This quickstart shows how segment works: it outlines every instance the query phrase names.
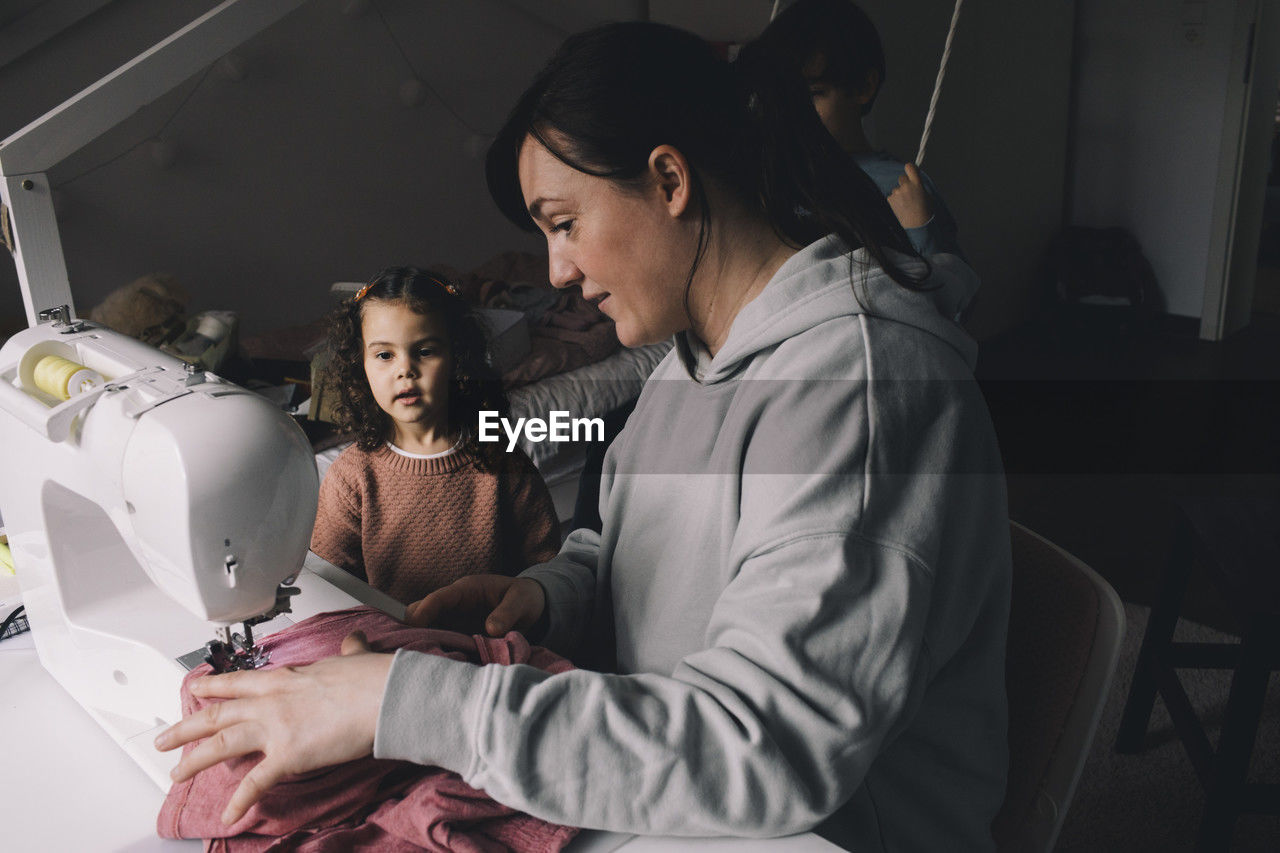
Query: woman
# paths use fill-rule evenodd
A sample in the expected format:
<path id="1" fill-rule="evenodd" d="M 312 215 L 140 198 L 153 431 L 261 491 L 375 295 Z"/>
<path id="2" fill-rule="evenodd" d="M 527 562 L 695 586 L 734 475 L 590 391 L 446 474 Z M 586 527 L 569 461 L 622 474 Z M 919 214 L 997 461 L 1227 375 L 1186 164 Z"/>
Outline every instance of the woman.
<path id="1" fill-rule="evenodd" d="M 524 667 L 476 667 L 410 653 L 366 655 L 353 637 L 344 656 L 293 672 L 246 673 L 203 679 L 193 693 L 237 699 L 187 719 L 160 737 L 161 749 L 217 733 L 178 765 L 177 779 L 236 754 L 266 754 L 227 810 L 234 818 L 281 776 L 368 754 L 441 765 L 506 804 L 559 823 L 649 834 L 774 836 L 811 829 L 859 850 L 991 848 L 989 824 L 1002 799 L 1006 759 L 1003 660 L 1009 589 L 1009 544 L 1003 479 L 991 425 L 970 374 L 975 345 L 950 319 L 975 288 L 972 273 L 957 260 L 920 261 L 877 188 L 847 160 L 821 126 L 799 78 L 780 75 L 748 47 L 732 69 L 692 34 L 633 22 L 570 37 L 517 105 L 488 155 L 490 189 L 508 217 L 547 235 L 552 283 L 577 286 L 615 320 L 621 342 L 632 346 L 676 335 L 677 347 L 656 371 L 605 462 L 601 499 L 603 532 L 575 531 L 555 559 L 513 578 L 465 578 L 410 608 L 419 625 L 476 612 L 491 635 L 514 628 L 599 670 L 547 676 Z"/>

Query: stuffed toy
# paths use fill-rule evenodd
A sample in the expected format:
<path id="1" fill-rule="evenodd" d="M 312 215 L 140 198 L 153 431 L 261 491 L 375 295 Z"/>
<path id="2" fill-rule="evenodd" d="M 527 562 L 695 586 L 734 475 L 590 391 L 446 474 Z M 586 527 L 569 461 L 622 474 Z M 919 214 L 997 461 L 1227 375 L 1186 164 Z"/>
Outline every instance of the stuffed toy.
<path id="1" fill-rule="evenodd" d="M 109 294 L 102 302 L 90 311 L 89 319 L 149 344 L 157 346 L 173 340 L 186 329 L 185 307 L 189 296 L 172 275 L 154 273 L 139 278 Z"/>

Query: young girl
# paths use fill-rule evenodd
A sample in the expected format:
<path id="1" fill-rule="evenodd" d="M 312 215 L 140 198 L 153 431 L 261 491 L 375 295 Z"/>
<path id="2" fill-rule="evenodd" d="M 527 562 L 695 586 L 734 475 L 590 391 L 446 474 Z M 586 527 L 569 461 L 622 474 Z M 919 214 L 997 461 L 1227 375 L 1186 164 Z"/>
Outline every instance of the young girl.
<path id="1" fill-rule="evenodd" d="M 962 256 L 957 239 L 957 223 L 929 176 L 882 150 L 876 150 L 866 136 L 862 120 L 871 110 L 886 79 L 886 60 L 881 38 L 871 18 L 851 0 L 796 0 L 774 19 L 755 43 L 756 49 L 771 52 L 781 68 L 801 74 L 807 82 L 814 107 L 829 133 L 881 190 L 906 232 L 913 248 L 923 256 L 946 252 Z"/>
<path id="2" fill-rule="evenodd" d="M 510 575 L 555 556 L 559 545 L 558 523 L 548 489 L 526 454 L 476 440 L 480 410 L 506 411 L 506 398 L 486 361 L 486 341 L 479 322 L 453 286 L 431 274 L 408 267 L 386 269 L 335 312 L 330 321 L 328 378 L 340 393 L 335 415 L 341 428 L 357 440 L 333 462 L 322 481 L 311 551 L 404 603 L 411 603 L 465 575 L 493 572 Z"/>

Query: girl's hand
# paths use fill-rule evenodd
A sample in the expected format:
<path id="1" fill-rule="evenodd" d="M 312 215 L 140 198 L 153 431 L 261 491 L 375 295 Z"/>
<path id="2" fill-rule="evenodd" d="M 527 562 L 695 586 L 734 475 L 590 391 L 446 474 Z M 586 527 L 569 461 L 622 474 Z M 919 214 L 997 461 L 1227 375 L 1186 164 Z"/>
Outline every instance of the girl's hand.
<path id="1" fill-rule="evenodd" d="M 501 637 L 511 630 L 523 630 L 535 624 L 545 608 L 545 596 L 541 585 L 530 578 L 515 578 L 494 574 L 483 574 L 464 577 L 408 606 L 405 622 L 420 627 L 449 627 L 461 630 L 473 630 L 483 618 L 483 629 L 490 636 Z"/>
<path id="2" fill-rule="evenodd" d="M 903 228 L 916 228 L 927 224 L 932 217 L 932 212 L 928 194 L 924 187 L 919 171 L 914 164 L 906 162 L 903 175 L 899 177 L 898 185 L 889 195 L 887 199 L 893 211 Z"/>
<path id="3" fill-rule="evenodd" d="M 227 826 L 240 819 L 265 793 L 284 777 L 334 765 L 371 754 L 383 692 L 393 655 L 371 653 L 363 634 L 356 631 L 343 640 L 341 654 L 307 666 L 206 676 L 192 681 L 189 688 L 194 696 L 230 700 L 208 705 L 161 733 L 154 742 L 159 751 L 168 751 L 200 738 L 207 738 L 183 757 L 171 775 L 179 783 L 222 761 L 260 751 L 265 757 L 246 774 L 221 815 Z"/>

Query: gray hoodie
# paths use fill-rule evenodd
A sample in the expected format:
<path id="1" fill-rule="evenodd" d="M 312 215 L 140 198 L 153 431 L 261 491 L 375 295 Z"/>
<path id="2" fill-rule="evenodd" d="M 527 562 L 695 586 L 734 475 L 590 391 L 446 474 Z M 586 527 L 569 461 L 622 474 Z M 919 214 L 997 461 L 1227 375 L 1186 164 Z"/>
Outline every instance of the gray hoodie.
<path id="1" fill-rule="evenodd" d="M 546 644 L 600 670 L 548 675 L 527 667 L 476 667 L 408 652 L 397 653 L 384 695 L 374 754 L 446 766 L 499 801 L 558 823 L 646 834 L 702 836 L 775 836 L 813 829 L 856 850 L 990 849 L 990 823 L 1002 799 L 1006 771 L 1004 665 L 1010 566 L 1007 506 L 995 435 L 971 372 L 976 345 L 952 320 L 977 288 L 973 272 L 953 256 L 934 256 L 929 292 L 910 292 L 831 237 L 795 254 L 737 318 L 714 359 L 686 335 L 655 371 L 606 459 L 601 491 L 602 532 L 574 531 L 554 561 L 527 570 L 547 590 L 550 620 Z"/>

